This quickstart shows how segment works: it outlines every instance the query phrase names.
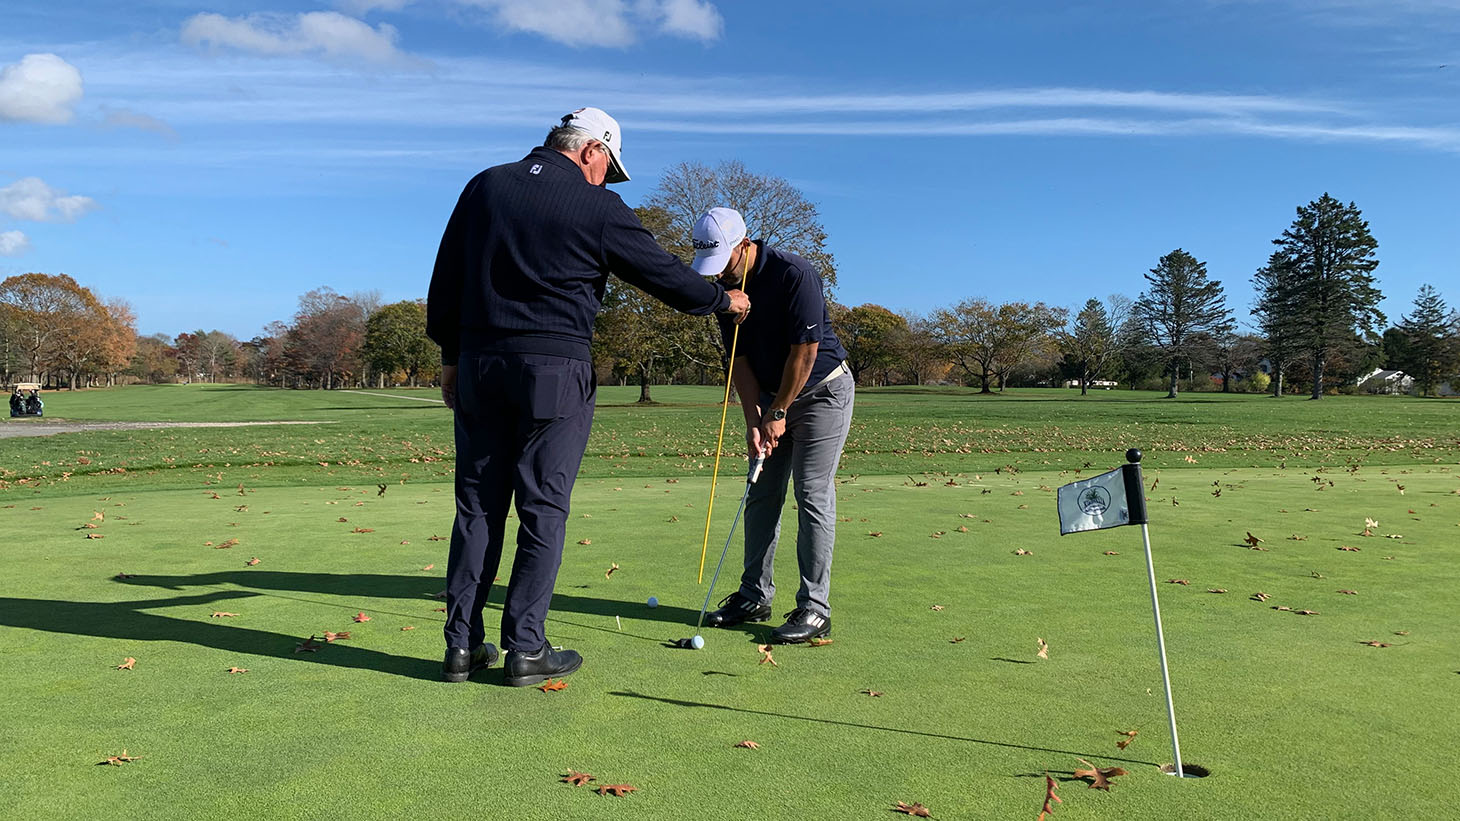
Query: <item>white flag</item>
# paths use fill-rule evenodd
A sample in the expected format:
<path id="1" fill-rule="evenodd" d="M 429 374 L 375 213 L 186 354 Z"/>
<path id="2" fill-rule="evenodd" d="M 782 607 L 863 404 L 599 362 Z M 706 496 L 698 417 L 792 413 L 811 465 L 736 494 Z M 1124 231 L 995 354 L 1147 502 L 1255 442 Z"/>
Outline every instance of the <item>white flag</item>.
<path id="1" fill-rule="evenodd" d="M 1133 523 L 1127 497 L 1125 473 L 1123 467 L 1091 478 L 1070 483 L 1059 488 L 1057 494 L 1058 509 L 1061 535 L 1084 531 L 1115 527 Z"/>

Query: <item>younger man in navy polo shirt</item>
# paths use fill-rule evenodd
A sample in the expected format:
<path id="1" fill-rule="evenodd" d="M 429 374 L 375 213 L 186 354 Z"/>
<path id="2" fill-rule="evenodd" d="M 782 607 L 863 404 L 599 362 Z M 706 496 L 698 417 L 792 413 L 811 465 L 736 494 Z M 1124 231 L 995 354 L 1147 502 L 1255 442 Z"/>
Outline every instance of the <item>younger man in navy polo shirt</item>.
<path id="1" fill-rule="evenodd" d="M 745 511 L 745 558 L 740 587 L 705 619 L 710 626 L 724 627 L 769 619 L 774 592 L 773 563 L 788 478 L 792 479 L 798 511 L 797 551 L 800 580 L 795 607 L 770 638 L 777 643 L 798 643 L 830 633 L 829 581 L 835 536 L 835 473 L 853 414 L 854 382 L 845 364 L 846 353 L 831 327 L 821 278 L 804 258 L 749 240 L 742 215 L 728 208 L 713 208 L 695 224 L 692 240 L 697 253 L 692 267 L 701 274 L 718 275 L 721 285 L 755 294 L 755 307 L 741 324 L 731 373 L 745 417 L 749 451 L 766 455 L 761 478 L 750 488 Z M 731 347 L 736 322 L 721 317 L 720 328 L 727 353 Z"/>

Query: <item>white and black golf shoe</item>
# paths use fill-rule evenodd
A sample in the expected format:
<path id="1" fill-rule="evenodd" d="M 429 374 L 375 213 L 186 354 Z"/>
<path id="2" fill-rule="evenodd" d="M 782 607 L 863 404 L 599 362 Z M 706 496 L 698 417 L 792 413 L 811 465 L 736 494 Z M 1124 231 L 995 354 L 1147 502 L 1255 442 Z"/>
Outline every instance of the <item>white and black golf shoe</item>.
<path id="1" fill-rule="evenodd" d="M 726 628 L 749 622 L 764 622 L 770 617 L 771 609 L 769 604 L 755 603 L 744 597 L 737 590 L 721 600 L 719 609 L 705 615 L 705 624 L 711 627 Z"/>
<path id="2" fill-rule="evenodd" d="M 824 637 L 829 634 L 831 627 L 830 617 L 805 608 L 798 608 L 787 614 L 787 622 L 771 632 L 771 642 L 778 644 L 791 644 L 804 642 L 810 639 Z"/>

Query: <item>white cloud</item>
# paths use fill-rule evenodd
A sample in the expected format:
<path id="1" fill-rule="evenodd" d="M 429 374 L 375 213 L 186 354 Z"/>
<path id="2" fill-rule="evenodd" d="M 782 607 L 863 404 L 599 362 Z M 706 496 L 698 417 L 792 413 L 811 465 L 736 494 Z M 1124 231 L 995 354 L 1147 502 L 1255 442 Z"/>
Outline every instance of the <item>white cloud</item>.
<path id="1" fill-rule="evenodd" d="M 109 128 L 133 128 L 156 133 L 170 139 L 176 139 L 177 134 L 166 122 L 150 115 L 125 108 L 106 109 L 103 125 Z"/>
<path id="2" fill-rule="evenodd" d="M 68 122 L 73 117 L 72 106 L 84 95 L 80 71 L 54 53 L 27 54 L 17 63 L 0 68 L 0 121 L 11 121 L 56 124 Z"/>
<path id="3" fill-rule="evenodd" d="M 96 201 L 86 196 L 69 195 L 65 192 L 51 187 L 39 178 L 28 176 L 0 189 L 0 213 L 16 219 L 40 222 L 71 222 L 97 207 Z"/>
<path id="4" fill-rule="evenodd" d="M 181 39 L 185 44 L 216 49 L 234 49 L 266 56 L 316 55 L 338 60 L 362 60 L 375 63 L 406 62 L 407 58 L 396 46 L 398 32 L 394 27 L 383 23 L 375 27 L 337 12 L 305 12 L 297 15 L 259 14 L 230 18 L 214 13 L 200 13 L 187 20 L 181 29 Z"/>
<path id="5" fill-rule="evenodd" d="M 396 12 L 412 4 L 413 0 L 336 0 L 334 5 L 357 16 L 363 16 L 368 13 L 376 10 L 388 12 Z"/>
<path id="6" fill-rule="evenodd" d="M 639 5 L 642 15 L 657 22 L 660 31 L 677 36 L 699 39 L 707 42 L 719 39 L 723 30 L 723 19 L 715 6 L 707 0 L 640 0 Z"/>
<path id="7" fill-rule="evenodd" d="M 572 46 L 600 46 L 619 47 L 631 44 L 636 37 L 628 18 L 628 8 L 623 0 L 563 0 L 553 3 L 546 3 L 539 0 L 461 0 L 465 4 L 487 9 L 499 24 L 511 29 L 535 33 Z"/>
<path id="8" fill-rule="evenodd" d="M 30 249 L 31 245 L 27 235 L 17 230 L 0 232 L 0 257 L 12 257 L 21 255 Z"/>
<path id="9" fill-rule="evenodd" d="M 721 36 L 723 21 L 716 7 L 708 0 L 589 0 L 562 0 L 550 3 L 539 0 L 456 0 L 462 4 L 487 9 L 496 23 L 510 29 L 534 33 L 571 46 L 625 47 L 636 41 L 640 28 L 648 26 L 660 33 L 709 41 Z"/>

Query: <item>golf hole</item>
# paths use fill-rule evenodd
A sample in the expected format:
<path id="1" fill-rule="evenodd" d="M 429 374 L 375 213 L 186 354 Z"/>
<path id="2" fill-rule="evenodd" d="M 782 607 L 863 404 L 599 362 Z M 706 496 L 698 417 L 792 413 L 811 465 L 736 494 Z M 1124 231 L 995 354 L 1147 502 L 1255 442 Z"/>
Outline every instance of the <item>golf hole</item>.
<path id="1" fill-rule="evenodd" d="M 1204 778 L 1210 776 L 1210 771 L 1206 768 L 1202 766 L 1188 762 L 1183 762 L 1182 767 L 1182 773 L 1185 778 Z M 1176 775 L 1176 769 L 1174 764 L 1161 764 L 1160 771 L 1168 775 Z"/>

